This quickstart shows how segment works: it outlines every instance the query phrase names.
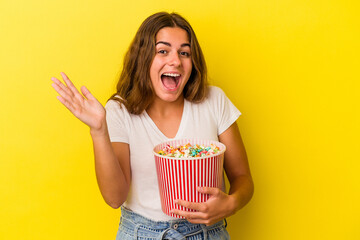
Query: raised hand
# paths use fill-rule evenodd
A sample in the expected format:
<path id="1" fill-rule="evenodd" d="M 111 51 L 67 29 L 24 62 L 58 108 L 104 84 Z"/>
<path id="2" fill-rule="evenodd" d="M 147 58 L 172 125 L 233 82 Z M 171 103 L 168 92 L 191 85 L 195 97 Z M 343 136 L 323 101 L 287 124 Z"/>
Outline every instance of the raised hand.
<path id="1" fill-rule="evenodd" d="M 61 74 L 66 86 L 61 81 L 54 77 L 50 79 L 55 83 L 51 84 L 60 96 L 57 96 L 57 98 L 72 114 L 84 123 L 89 126 L 92 131 L 97 131 L 101 130 L 106 126 L 105 119 L 106 113 L 104 108 L 101 104 L 89 91 L 84 85 L 80 88 L 82 95 L 80 93 L 69 79 L 66 74 L 62 72 Z"/>

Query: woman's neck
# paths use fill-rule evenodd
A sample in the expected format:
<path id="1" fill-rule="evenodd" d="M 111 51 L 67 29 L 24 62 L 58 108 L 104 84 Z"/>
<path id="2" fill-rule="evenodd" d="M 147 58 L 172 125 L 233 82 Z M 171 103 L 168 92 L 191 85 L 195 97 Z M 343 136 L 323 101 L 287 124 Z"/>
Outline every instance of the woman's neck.
<path id="1" fill-rule="evenodd" d="M 159 98 L 155 97 L 155 99 L 154 100 L 146 110 L 149 115 L 152 116 L 156 115 L 157 116 L 163 116 L 163 117 L 171 115 L 175 113 L 178 113 L 183 111 L 184 101 L 184 97 L 182 96 L 175 101 L 173 102 L 168 102 L 164 101 Z"/>

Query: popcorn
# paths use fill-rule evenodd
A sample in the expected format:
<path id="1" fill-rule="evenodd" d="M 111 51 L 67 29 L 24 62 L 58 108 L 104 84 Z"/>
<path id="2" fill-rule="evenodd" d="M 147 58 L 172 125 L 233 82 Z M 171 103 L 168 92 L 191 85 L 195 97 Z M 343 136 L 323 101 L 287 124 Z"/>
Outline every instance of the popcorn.
<path id="1" fill-rule="evenodd" d="M 221 150 L 216 145 L 212 144 L 209 145 L 211 146 L 207 146 L 197 145 L 199 144 L 192 145 L 188 142 L 187 144 L 174 147 L 170 145 L 166 145 L 162 150 L 158 151 L 158 154 L 163 156 L 170 157 L 181 158 L 198 157 L 202 157 L 212 155 L 217 153 Z"/>

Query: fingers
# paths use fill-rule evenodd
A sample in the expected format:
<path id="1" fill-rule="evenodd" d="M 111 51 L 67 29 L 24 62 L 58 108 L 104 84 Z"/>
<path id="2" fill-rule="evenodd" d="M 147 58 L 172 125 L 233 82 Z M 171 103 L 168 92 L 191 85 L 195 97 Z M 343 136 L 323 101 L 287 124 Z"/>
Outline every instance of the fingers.
<path id="1" fill-rule="evenodd" d="M 196 224 L 204 224 L 208 226 L 211 225 L 216 222 L 212 217 L 211 219 L 207 213 L 198 212 L 194 212 L 184 211 L 177 209 L 173 209 L 171 212 L 176 215 L 184 217 L 185 219 L 191 223 Z"/>
<path id="2" fill-rule="evenodd" d="M 68 99 L 74 97 L 75 95 L 75 94 L 67 85 L 65 86 L 61 81 L 54 77 L 51 78 L 51 79 L 54 83 L 51 85 L 55 88 L 54 84 L 59 88 L 56 89 L 62 90 L 61 92 L 63 97 L 68 98 Z M 60 92 L 58 90 L 57 91 L 60 95 Z"/>
<path id="3" fill-rule="evenodd" d="M 73 96 L 73 94 L 70 89 L 65 86 L 61 81 L 54 77 L 51 78 L 51 79 L 54 83 L 55 84 L 67 94 L 70 96 Z M 53 84 L 52 86 L 55 88 Z"/>
<path id="4" fill-rule="evenodd" d="M 52 85 L 52 86 L 56 91 L 62 98 L 68 100 L 66 101 L 70 101 L 70 100 L 73 96 L 72 92 L 62 84 L 59 80 L 55 81 L 56 80 L 52 79 L 55 82 Z M 60 82 L 57 82 L 58 81 Z"/>
<path id="5" fill-rule="evenodd" d="M 53 83 L 52 86 L 55 90 L 60 96 L 57 96 L 57 99 L 67 108 L 72 112 L 73 112 L 74 108 L 70 100 L 66 100 L 71 98 L 66 91 L 57 84 L 55 83 Z"/>
<path id="6" fill-rule="evenodd" d="M 209 209 L 208 205 L 205 203 L 201 203 L 185 201 L 186 200 L 177 199 L 176 201 L 175 199 L 175 204 L 182 206 L 189 209 L 195 210 L 199 212 L 207 212 Z M 215 196 L 218 196 L 221 190 L 219 188 L 205 187 L 198 187 L 197 189 L 200 193 L 207 194 Z"/>
<path id="7" fill-rule="evenodd" d="M 68 88 L 73 89 L 74 87 L 74 86 L 70 80 L 65 73 L 62 72 L 60 73 L 65 83 Z"/>
<path id="8" fill-rule="evenodd" d="M 74 85 L 70 80 L 67 75 L 63 72 L 59 73 L 61 74 L 63 79 L 65 83 L 68 88 L 69 89 L 70 89 L 74 97 L 81 102 L 83 101 L 83 97 L 82 96 Z"/>
<path id="9" fill-rule="evenodd" d="M 204 213 L 197 211 L 194 212 L 182 210 L 175 208 L 171 210 L 171 213 L 181 216 L 189 220 L 195 221 L 204 219 L 205 218 Z"/>
<path id="10" fill-rule="evenodd" d="M 219 188 L 207 187 L 197 187 L 197 191 L 203 194 L 216 195 L 218 195 L 221 190 Z"/>
<path id="11" fill-rule="evenodd" d="M 197 219 L 204 219 L 207 217 L 206 213 L 208 209 L 207 205 L 205 203 L 187 202 L 189 201 L 179 200 L 175 200 L 175 204 L 176 204 L 185 208 L 195 210 L 195 212 L 185 211 L 184 211 L 177 209 L 172 209 L 173 213 L 177 214 L 184 217 L 188 219 L 196 220 Z"/>
<path id="12" fill-rule="evenodd" d="M 71 88 L 69 89 L 73 89 L 75 88 L 76 90 L 77 92 L 77 90 L 70 80 L 67 75 L 63 72 L 60 73 L 67 87 Z"/>
<path id="13" fill-rule="evenodd" d="M 66 86 L 59 80 L 57 78 L 53 77 L 51 79 L 53 82 L 52 86 L 60 96 L 56 98 L 72 112 L 74 113 L 78 111 L 75 109 L 79 109 L 79 106 L 82 106 L 84 102 L 84 98 L 79 92 L 69 79 L 66 74 L 62 72 L 61 74 Z M 86 89 L 88 91 L 85 91 L 88 96 L 90 92 Z"/>
<path id="14" fill-rule="evenodd" d="M 174 209 L 170 212 L 179 216 L 181 216 L 188 220 L 188 221 L 193 223 L 203 221 L 204 217 L 203 218 L 202 213 L 197 212 L 193 212 L 185 211 L 177 209 Z"/>
<path id="15" fill-rule="evenodd" d="M 182 206 L 186 208 L 191 209 L 198 211 L 202 211 L 205 210 L 202 205 L 203 205 L 202 203 L 190 202 L 182 200 L 175 200 L 175 204 L 180 205 L 178 206 Z"/>
<path id="16" fill-rule="evenodd" d="M 83 97 L 74 85 L 69 79 L 65 73 L 61 72 L 62 77 L 66 85 L 66 86 L 59 80 L 57 78 L 53 77 L 51 79 L 59 88 L 63 90 L 61 96 L 67 100 L 68 101 L 73 101 L 73 100 L 69 98 L 74 98 L 77 100 L 81 103 L 82 103 L 84 99 Z"/>
<path id="17" fill-rule="evenodd" d="M 72 112 L 76 111 L 75 110 L 73 106 L 61 96 L 57 96 L 57 98 L 66 108 Z"/>
<path id="18" fill-rule="evenodd" d="M 180 210 L 180 207 L 177 207 L 171 211 L 173 213 L 177 215 L 181 216 L 185 218 L 190 222 L 195 224 L 196 223 L 204 224 L 208 226 L 216 222 L 224 217 L 222 213 L 221 205 L 225 203 L 224 200 L 224 194 L 219 188 L 205 187 L 198 187 L 197 189 L 199 193 L 211 195 L 208 201 L 199 203 L 195 202 L 191 202 L 179 199 L 174 201 L 177 205 L 185 208 L 185 210 L 191 209 L 196 211 L 195 212 L 187 211 Z"/>
<path id="19" fill-rule="evenodd" d="M 82 93 L 86 98 L 86 99 L 91 100 L 96 100 L 97 102 L 97 100 L 90 92 L 85 86 L 82 86 L 80 89 Z"/>

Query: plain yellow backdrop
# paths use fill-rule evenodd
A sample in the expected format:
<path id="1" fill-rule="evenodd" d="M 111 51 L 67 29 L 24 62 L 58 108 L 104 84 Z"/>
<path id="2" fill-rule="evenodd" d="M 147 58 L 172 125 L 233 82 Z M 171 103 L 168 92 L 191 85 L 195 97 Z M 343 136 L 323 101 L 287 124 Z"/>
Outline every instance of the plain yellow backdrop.
<path id="1" fill-rule="evenodd" d="M 230 0 L 136 1 L 80 1 L 0 0 L 0 111 L 0 239 L 115 239 L 120 212 L 107 206 L 100 195 L 95 178 L 91 141 L 88 128 L 70 114 L 56 99 L 56 93 L 51 86 L 51 77 L 60 77 L 60 71 L 65 71 L 78 87 L 85 84 L 103 104 L 114 91 L 123 56 L 138 27 L 147 16 L 161 10 L 178 12 L 190 21 L 198 37 L 207 61 L 211 83 L 221 87 L 243 114 L 238 122 L 247 150 L 255 185 L 255 193 L 251 202 L 234 216 L 228 219 L 228 229 L 233 239 L 263 240 L 332 239 L 352 240 L 360 239 L 359 216 L 360 212 L 359 103 L 359 58 L 360 26 L 358 1 L 283 0 L 269 1 Z"/>

